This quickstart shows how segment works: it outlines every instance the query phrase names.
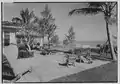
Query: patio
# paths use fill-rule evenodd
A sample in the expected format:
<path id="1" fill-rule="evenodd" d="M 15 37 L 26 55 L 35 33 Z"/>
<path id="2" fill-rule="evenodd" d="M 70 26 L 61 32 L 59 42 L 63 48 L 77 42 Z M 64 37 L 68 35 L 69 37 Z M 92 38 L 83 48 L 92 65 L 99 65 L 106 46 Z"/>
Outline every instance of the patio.
<path id="1" fill-rule="evenodd" d="M 51 55 L 43 56 L 39 55 L 41 54 L 36 53 L 34 58 L 25 59 L 26 61 L 22 60 L 18 60 L 22 62 L 19 62 L 19 66 L 22 66 L 24 65 L 24 67 L 28 65 L 33 67 L 33 69 L 32 73 L 26 75 L 16 82 L 47 82 L 54 79 L 61 77 L 66 76 L 73 74 L 89 69 L 100 66 L 101 65 L 103 65 L 109 63 L 109 61 L 93 60 L 93 63 L 92 64 L 78 63 L 76 61 L 75 66 L 76 64 L 75 68 L 74 66 L 67 67 L 58 65 L 58 63 L 59 63 L 63 60 L 63 56 L 65 55 L 61 54 Z M 18 68 L 21 69 L 20 67 Z"/>

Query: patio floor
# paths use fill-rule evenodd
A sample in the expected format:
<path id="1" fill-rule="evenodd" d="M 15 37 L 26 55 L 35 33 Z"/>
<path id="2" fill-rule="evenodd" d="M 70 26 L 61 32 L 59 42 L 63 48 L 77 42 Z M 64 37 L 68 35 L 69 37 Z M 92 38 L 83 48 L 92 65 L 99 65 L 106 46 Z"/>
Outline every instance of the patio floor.
<path id="1" fill-rule="evenodd" d="M 63 61 L 63 56 L 64 56 L 63 54 L 59 54 L 44 56 L 39 55 L 41 54 L 35 54 L 35 57 L 34 58 L 30 58 L 25 61 L 25 60 L 23 61 L 22 59 L 19 63 L 19 66 L 23 66 L 23 65 L 25 66 L 23 67 L 28 66 L 28 64 L 33 67 L 33 69 L 32 73 L 26 75 L 19 80 L 17 81 L 20 82 L 47 82 L 54 79 L 61 77 L 66 76 L 80 72 L 84 71 L 85 70 L 100 66 L 101 65 L 103 65 L 109 63 L 109 61 L 93 60 L 93 63 L 91 64 L 79 63 L 75 63 L 76 66 L 75 67 L 73 66 L 67 67 L 58 65 L 59 62 L 60 64 L 62 59 Z"/>

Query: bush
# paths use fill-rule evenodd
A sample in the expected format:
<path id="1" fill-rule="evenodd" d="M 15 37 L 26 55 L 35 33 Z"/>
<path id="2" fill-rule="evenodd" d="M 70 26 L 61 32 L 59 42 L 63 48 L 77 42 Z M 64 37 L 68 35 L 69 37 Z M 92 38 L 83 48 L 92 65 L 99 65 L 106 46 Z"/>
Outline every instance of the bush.
<path id="1" fill-rule="evenodd" d="M 19 50 L 18 55 L 18 59 L 22 58 L 26 58 L 33 57 L 34 53 L 35 52 L 30 52 L 27 50 L 27 46 L 24 44 L 19 44 L 18 47 L 18 52 Z"/>
<path id="2" fill-rule="evenodd" d="M 74 53 L 77 55 L 79 55 L 81 53 L 81 49 L 80 48 L 78 49 L 74 49 Z"/>
<path id="3" fill-rule="evenodd" d="M 97 43 L 96 47 L 100 47 L 102 45 L 98 44 Z"/>
<path id="4" fill-rule="evenodd" d="M 97 53 L 100 53 L 100 49 L 98 49 L 93 48 L 92 47 L 91 52 Z"/>

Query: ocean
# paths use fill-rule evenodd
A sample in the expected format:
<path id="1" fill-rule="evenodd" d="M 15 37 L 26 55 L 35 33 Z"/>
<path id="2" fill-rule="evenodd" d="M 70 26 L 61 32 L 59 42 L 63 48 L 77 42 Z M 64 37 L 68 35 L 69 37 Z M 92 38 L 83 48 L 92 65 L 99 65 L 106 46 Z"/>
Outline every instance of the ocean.
<path id="1" fill-rule="evenodd" d="M 104 41 L 76 41 L 76 47 L 80 47 L 84 45 L 85 46 L 86 45 L 87 47 L 87 45 L 92 47 L 96 47 L 97 44 L 104 44 L 106 42 Z M 62 41 L 60 43 L 62 46 Z"/>
<path id="2" fill-rule="evenodd" d="M 94 47 L 98 44 L 104 44 L 106 42 L 104 41 L 76 41 L 76 47 L 85 45 L 89 45 L 93 47 Z"/>

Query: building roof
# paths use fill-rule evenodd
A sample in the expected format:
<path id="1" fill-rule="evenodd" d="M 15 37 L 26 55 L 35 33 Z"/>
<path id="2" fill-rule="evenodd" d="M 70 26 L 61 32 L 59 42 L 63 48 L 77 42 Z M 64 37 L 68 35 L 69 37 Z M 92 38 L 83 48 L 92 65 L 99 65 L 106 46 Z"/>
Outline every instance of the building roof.
<path id="1" fill-rule="evenodd" d="M 2 28 L 3 30 L 8 29 L 16 30 L 17 29 L 21 29 L 22 27 L 22 25 L 17 23 L 6 21 L 2 21 Z"/>
<path id="2" fill-rule="evenodd" d="M 7 21 L 2 21 L 2 25 L 9 26 L 20 26 L 18 27 L 23 26 L 19 23 L 18 23 Z"/>
<path id="3" fill-rule="evenodd" d="M 22 26 L 21 24 L 8 21 L 2 21 L 2 28 L 4 31 L 15 32 L 19 30 L 23 27 Z M 41 35 L 33 31 L 29 33 L 31 34 L 29 35 L 37 37 L 41 37 Z M 17 33 L 17 35 L 20 36 L 24 36 L 25 34 L 18 32 Z"/>
<path id="4" fill-rule="evenodd" d="M 18 26 L 10 26 L 2 25 L 2 28 L 10 28 L 17 29 L 15 28 L 19 29 L 23 27 Z"/>

